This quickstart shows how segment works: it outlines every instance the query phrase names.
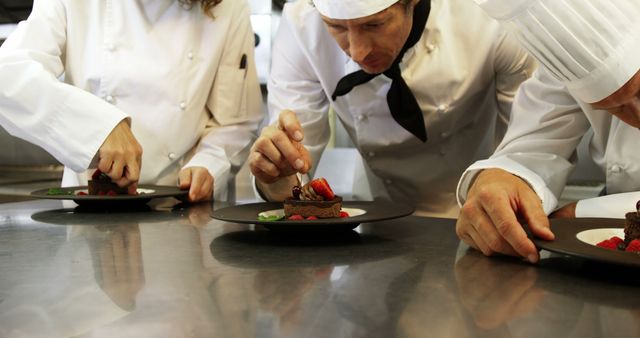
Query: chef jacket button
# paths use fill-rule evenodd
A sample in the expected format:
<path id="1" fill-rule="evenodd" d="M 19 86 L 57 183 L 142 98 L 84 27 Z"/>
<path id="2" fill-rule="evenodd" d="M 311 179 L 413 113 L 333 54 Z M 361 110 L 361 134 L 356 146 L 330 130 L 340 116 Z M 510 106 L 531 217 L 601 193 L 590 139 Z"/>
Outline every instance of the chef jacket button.
<path id="1" fill-rule="evenodd" d="M 426 49 L 427 53 L 431 53 L 436 49 L 436 45 L 432 43 L 427 43 L 426 45 Z"/>
<path id="2" fill-rule="evenodd" d="M 371 151 L 367 153 L 368 157 L 373 157 L 375 156 L 375 152 Z"/>
<path id="3" fill-rule="evenodd" d="M 446 155 L 447 152 L 445 148 L 443 147 L 444 148 L 440 148 L 439 154 L 442 156 Z"/>
<path id="4" fill-rule="evenodd" d="M 367 117 L 365 116 L 367 115 L 361 114 L 360 115 L 359 114 L 357 118 L 359 121 L 363 121 L 366 120 Z"/>
<path id="5" fill-rule="evenodd" d="M 192 60 L 194 56 L 192 52 L 190 52 L 187 54 L 187 58 L 190 60 Z"/>
<path id="6" fill-rule="evenodd" d="M 442 139 L 445 139 L 450 137 L 450 133 L 448 132 L 442 132 L 440 135 Z"/>
<path id="7" fill-rule="evenodd" d="M 109 103 L 113 103 L 114 101 L 114 97 L 110 95 L 107 95 L 105 98 L 105 100 Z"/>
<path id="8" fill-rule="evenodd" d="M 172 152 L 168 154 L 168 158 L 171 160 L 174 160 L 176 157 L 175 153 Z"/>
<path id="9" fill-rule="evenodd" d="M 611 173 L 616 174 L 620 173 L 621 171 L 621 167 L 618 165 L 612 165 L 610 168 Z"/>
<path id="10" fill-rule="evenodd" d="M 449 109 L 449 105 L 447 104 L 440 104 L 437 108 L 438 112 L 443 113 L 445 112 Z"/>
<path id="11" fill-rule="evenodd" d="M 186 108 L 186 104 L 183 100 L 182 102 L 180 102 L 179 106 L 181 110 L 185 110 Z"/>
<path id="12" fill-rule="evenodd" d="M 384 180 L 385 184 L 389 185 L 393 183 L 394 182 L 390 179 L 386 179 Z"/>

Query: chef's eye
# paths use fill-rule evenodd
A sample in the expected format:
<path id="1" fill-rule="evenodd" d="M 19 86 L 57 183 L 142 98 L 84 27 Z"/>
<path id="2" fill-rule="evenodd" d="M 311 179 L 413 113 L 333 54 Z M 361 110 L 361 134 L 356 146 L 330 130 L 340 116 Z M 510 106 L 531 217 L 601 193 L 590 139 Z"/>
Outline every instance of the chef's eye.
<path id="1" fill-rule="evenodd" d="M 381 28 L 384 24 L 384 22 L 370 22 L 365 24 L 365 27 L 371 29 L 376 29 Z"/>
<path id="2" fill-rule="evenodd" d="M 345 27 L 339 25 L 328 23 L 326 23 L 329 29 L 334 30 L 332 31 L 340 32 L 345 30 Z"/>

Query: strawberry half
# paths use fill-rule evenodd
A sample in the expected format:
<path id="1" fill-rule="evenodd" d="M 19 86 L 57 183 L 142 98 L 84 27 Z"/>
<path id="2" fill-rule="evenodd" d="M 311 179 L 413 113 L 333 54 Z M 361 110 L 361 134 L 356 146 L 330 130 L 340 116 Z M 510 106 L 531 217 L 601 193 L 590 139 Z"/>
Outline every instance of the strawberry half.
<path id="1" fill-rule="evenodd" d="M 325 178 L 318 178 L 313 180 L 309 183 L 311 187 L 315 192 L 316 194 L 320 195 L 326 200 L 333 200 L 335 197 L 335 195 Z"/>

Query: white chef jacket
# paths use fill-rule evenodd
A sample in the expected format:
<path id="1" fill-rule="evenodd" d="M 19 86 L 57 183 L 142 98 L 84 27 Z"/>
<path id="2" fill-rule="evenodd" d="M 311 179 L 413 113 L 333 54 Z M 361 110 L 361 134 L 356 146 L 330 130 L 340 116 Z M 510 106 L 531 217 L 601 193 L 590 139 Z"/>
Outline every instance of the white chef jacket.
<path id="1" fill-rule="evenodd" d="M 423 112 L 429 141 L 423 143 L 391 118 L 386 98 L 391 81 L 382 75 L 331 102 L 330 97 L 342 76 L 361 69 L 341 49 L 328 32 L 317 11 L 305 1 L 286 3 L 278 32 L 274 42 L 268 103 L 272 122 L 284 108 L 296 112 L 304 128 L 305 142 L 316 164 L 329 139 L 328 109 L 331 105 L 365 161 L 371 184 L 374 197 L 389 197 L 394 201 L 415 205 L 419 214 L 455 217 L 459 211 L 455 201 L 455 186 L 463 170 L 473 161 L 489 156 L 495 146 L 495 125 L 504 125 L 514 94 L 519 84 L 529 76 L 536 65 L 515 40 L 508 37 L 497 22 L 485 15 L 482 10 L 467 0 L 433 0 L 426 30 L 419 42 L 405 54 L 401 67 L 403 77 L 413 92 Z"/>
<path id="2" fill-rule="evenodd" d="M 636 0 L 618 0 L 612 1 L 588 0 L 474 0 L 491 16 L 497 19 L 516 35 L 523 45 L 528 50 L 557 78 L 564 82 L 570 93 L 580 100 L 591 103 L 599 101 L 612 94 L 628 81 L 640 68 L 640 10 L 640 2 Z"/>
<path id="3" fill-rule="evenodd" d="M 174 0 L 35 0 L 31 16 L 19 25 L 0 50 L 0 122 L 10 133 L 43 147 L 69 168 L 64 173 L 63 186 L 86 184 L 86 173 L 73 174 L 89 168 L 100 146 L 116 124 L 126 118 L 131 118 L 133 133 L 143 148 L 142 167 L 140 183 L 177 184 L 177 173 L 182 167 L 205 166 L 215 178 L 215 197 L 225 196 L 230 170 L 237 170 L 245 159 L 259 123 L 263 118 L 261 95 L 254 63 L 254 38 L 249 19 L 249 8 L 245 0 L 225 0 L 213 9 L 214 20 L 205 15 L 200 6 L 187 7 Z M 246 67 L 241 68 L 242 55 L 246 55 Z"/>
<path id="4" fill-rule="evenodd" d="M 531 186 L 541 199 L 544 210 L 548 214 L 556 208 L 558 200 L 576 160 L 576 149 L 583 135 L 592 127 L 593 136 L 589 144 L 589 151 L 594 161 L 606 174 L 606 192 L 613 195 L 579 201 L 576 210 L 576 217 L 606 217 L 623 218 L 626 212 L 635 210 L 635 203 L 640 197 L 640 154 L 638 150 L 640 131 L 604 110 L 594 110 L 590 104 L 577 100 L 569 94 L 564 85 L 547 71 L 545 67 L 540 67 L 531 79 L 522 84 L 513 104 L 512 115 L 506 135 L 496 151 L 489 159 L 476 162 L 467 169 L 461 179 L 457 194 L 461 206 L 465 201 L 469 186 L 475 176 L 480 170 L 490 168 L 502 168 L 522 178 Z"/>

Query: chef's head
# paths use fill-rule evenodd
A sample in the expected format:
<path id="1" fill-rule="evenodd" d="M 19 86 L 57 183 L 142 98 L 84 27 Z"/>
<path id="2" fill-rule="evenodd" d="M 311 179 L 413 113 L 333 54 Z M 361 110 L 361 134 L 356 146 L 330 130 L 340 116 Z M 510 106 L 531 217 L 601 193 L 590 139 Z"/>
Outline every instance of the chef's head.
<path id="1" fill-rule="evenodd" d="M 629 124 L 640 129 L 640 69 L 630 80 L 612 94 L 599 101 L 592 104 L 593 108 L 606 110 L 628 124 Z"/>
<path id="2" fill-rule="evenodd" d="M 330 33 L 341 47 L 354 61 L 358 63 L 365 72 L 373 74 L 381 73 L 388 69 L 401 51 L 411 31 L 413 20 L 413 9 L 419 0 L 311 0 L 320 14 Z"/>

